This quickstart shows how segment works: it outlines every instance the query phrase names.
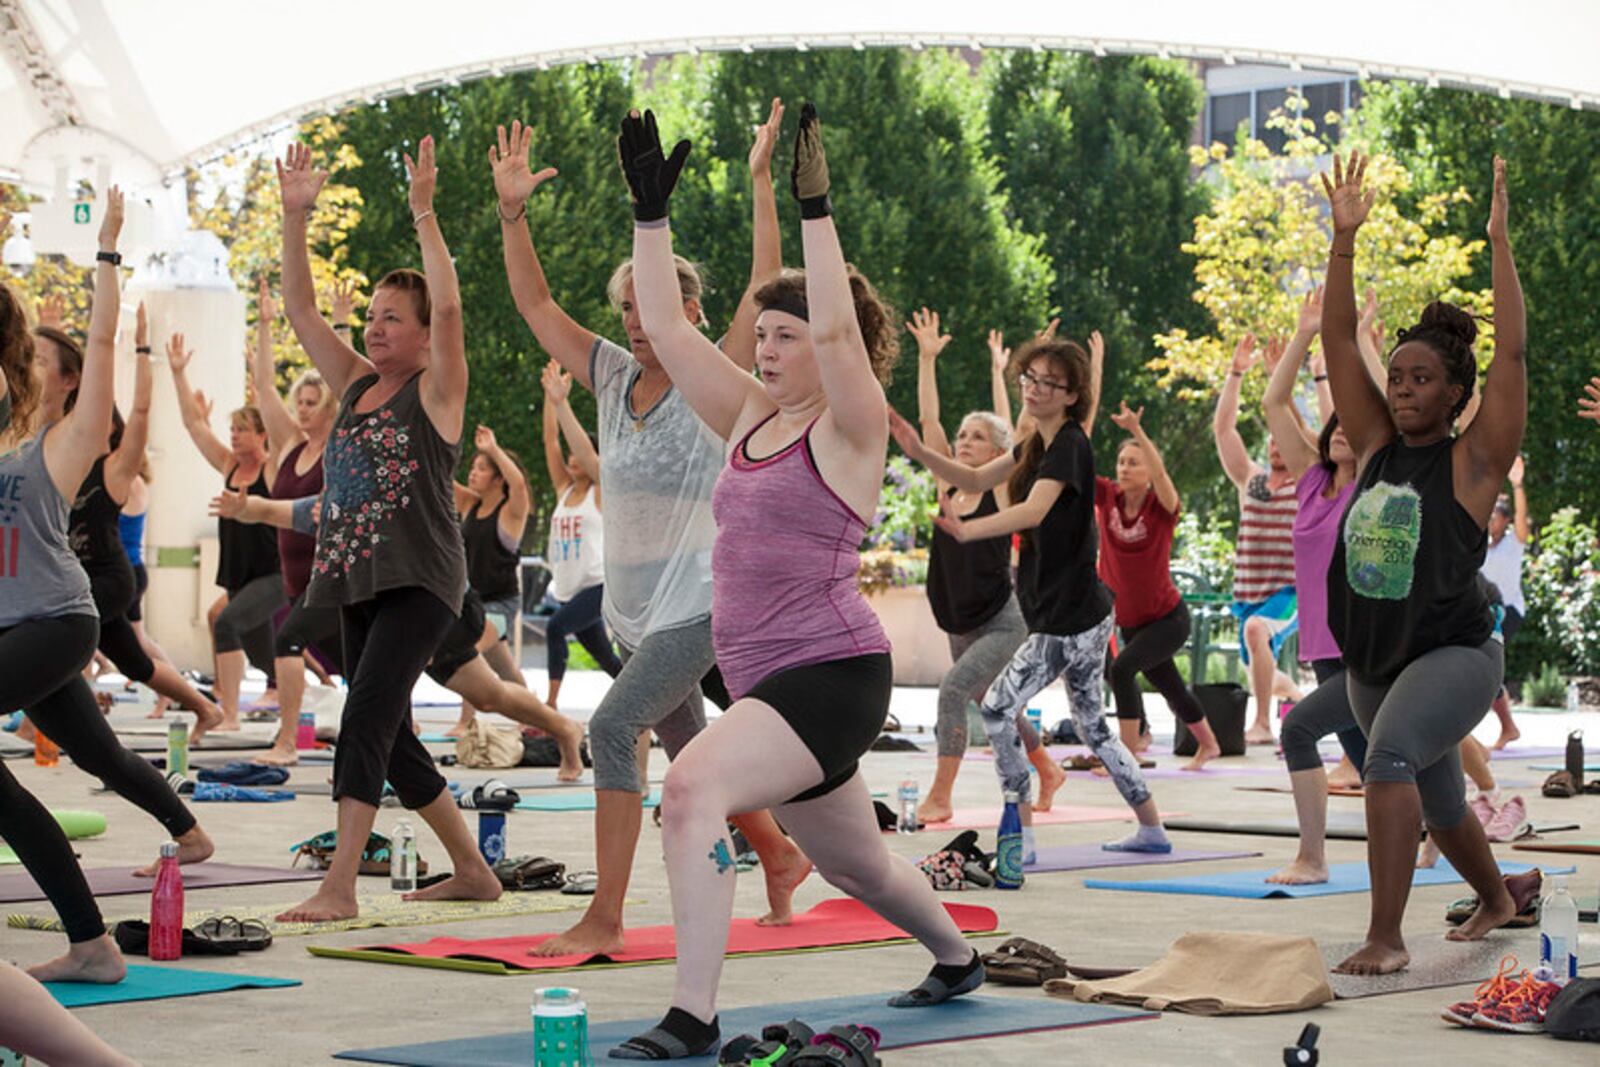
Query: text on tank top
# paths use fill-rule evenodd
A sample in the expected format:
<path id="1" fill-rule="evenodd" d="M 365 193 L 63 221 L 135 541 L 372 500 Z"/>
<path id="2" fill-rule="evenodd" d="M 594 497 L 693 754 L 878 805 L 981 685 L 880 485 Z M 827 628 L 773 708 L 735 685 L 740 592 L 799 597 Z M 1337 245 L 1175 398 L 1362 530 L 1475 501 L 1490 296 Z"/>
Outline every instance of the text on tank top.
<path id="1" fill-rule="evenodd" d="M 718 666 L 735 700 L 766 678 L 790 668 L 891 650 L 878 618 L 858 588 L 859 549 L 867 524 L 823 481 L 810 452 L 811 423 L 801 437 L 770 457 L 757 460 L 747 454 L 749 439 L 772 415 L 752 429 L 732 452 L 712 495 L 717 534 L 713 552 L 713 641 Z"/>
<path id="2" fill-rule="evenodd" d="M 67 542 L 68 504 L 56 488 L 44 461 L 43 443 L 54 424 L 43 427 L 36 436 L 13 451 L 0 455 L 0 630 L 30 619 L 74 615 L 96 615 L 88 577 Z M 9 424 L 9 405 L 0 399 L 0 432 Z"/>
<path id="3" fill-rule="evenodd" d="M 577 504 L 570 503 L 577 487 L 569 486 L 552 514 L 546 555 L 552 576 L 550 592 L 557 600 L 567 601 L 586 589 L 604 582 L 603 518 L 595 500 L 597 486 L 591 485 Z"/>
<path id="4" fill-rule="evenodd" d="M 315 550 L 315 538 L 289 529 L 278 529 L 275 535 L 286 596 L 291 600 L 301 595 L 308 584 Z M 323 460 L 320 453 L 311 468 L 302 474 L 296 469 L 309 442 L 301 441 L 284 457 L 272 485 L 271 495 L 274 500 L 294 500 L 319 494 L 323 487 Z"/>

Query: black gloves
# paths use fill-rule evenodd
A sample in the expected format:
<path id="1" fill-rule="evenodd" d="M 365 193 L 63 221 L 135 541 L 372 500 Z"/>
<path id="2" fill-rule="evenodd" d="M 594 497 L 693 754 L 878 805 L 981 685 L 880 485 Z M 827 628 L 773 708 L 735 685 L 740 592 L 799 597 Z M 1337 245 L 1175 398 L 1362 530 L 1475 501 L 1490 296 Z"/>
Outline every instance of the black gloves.
<path id="1" fill-rule="evenodd" d="M 815 219 L 831 215 L 831 205 L 828 195 L 830 185 L 826 158 L 821 139 L 820 126 L 814 105 L 807 101 L 801 109 L 791 178 L 793 194 L 800 204 L 801 219 Z"/>
<path id="2" fill-rule="evenodd" d="M 664 219 L 668 214 L 668 200 L 679 177 L 691 147 L 689 140 L 679 140 L 670 156 L 664 156 L 655 117 L 652 111 L 646 110 L 641 118 L 637 112 L 630 112 L 622 121 L 617 144 L 619 161 L 632 196 L 636 221 L 649 222 Z"/>

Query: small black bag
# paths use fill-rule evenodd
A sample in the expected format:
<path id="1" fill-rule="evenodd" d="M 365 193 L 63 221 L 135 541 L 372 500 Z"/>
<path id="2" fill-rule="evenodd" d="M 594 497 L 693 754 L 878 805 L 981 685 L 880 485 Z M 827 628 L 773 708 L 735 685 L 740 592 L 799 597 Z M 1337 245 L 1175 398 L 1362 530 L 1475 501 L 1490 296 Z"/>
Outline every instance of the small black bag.
<path id="1" fill-rule="evenodd" d="M 1240 756 L 1246 753 L 1244 733 L 1249 694 L 1239 685 L 1231 683 L 1195 685 L 1194 692 L 1217 739 L 1223 756 Z M 1197 742 L 1180 719 L 1175 733 L 1174 756 L 1192 756 L 1196 752 Z"/>
<path id="2" fill-rule="evenodd" d="M 523 753 L 519 766 L 528 767 L 559 767 L 561 762 L 559 746 L 554 738 L 549 736 L 530 737 L 525 734 L 522 739 L 523 745 Z M 580 753 L 582 764 L 586 767 L 593 766 L 586 740 L 580 743 Z"/>
<path id="3" fill-rule="evenodd" d="M 1558 1039 L 1600 1042 L 1600 978 L 1578 978 L 1570 981 L 1549 1004 L 1545 1019 L 1545 1033 Z"/>

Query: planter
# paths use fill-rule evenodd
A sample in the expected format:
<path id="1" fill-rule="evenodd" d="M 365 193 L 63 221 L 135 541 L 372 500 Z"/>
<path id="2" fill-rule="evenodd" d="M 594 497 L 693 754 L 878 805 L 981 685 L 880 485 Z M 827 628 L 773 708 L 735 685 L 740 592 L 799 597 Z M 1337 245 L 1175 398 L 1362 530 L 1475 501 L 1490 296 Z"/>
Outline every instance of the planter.
<path id="1" fill-rule="evenodd" d="M 934 620 L 924 586 L 887 588 L 867 596 L 867 602 L 872 606 L 892 645 L 893 679 L 896 685 L 937 686 L 952 664 L 947 637 Z"/>

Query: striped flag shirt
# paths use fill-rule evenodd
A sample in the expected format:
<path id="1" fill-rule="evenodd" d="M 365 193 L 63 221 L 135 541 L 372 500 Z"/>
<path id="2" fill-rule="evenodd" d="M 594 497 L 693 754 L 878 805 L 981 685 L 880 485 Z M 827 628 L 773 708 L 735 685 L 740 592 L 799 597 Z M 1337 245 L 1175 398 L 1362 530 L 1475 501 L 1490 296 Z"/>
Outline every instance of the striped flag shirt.
<path id="1" fill-rule="evenodd" d="M 1240 494 L 1240 524 L 1236 547 L 1233 598 L 1241 603 L 1260 603 L 1282 588 L 1295 585 L 1293 530 L 1298 504 L 1295 483 L 1292 479 L 1274 489 L 1269 486 L 1269 472 L 1257 469 Z"/>

